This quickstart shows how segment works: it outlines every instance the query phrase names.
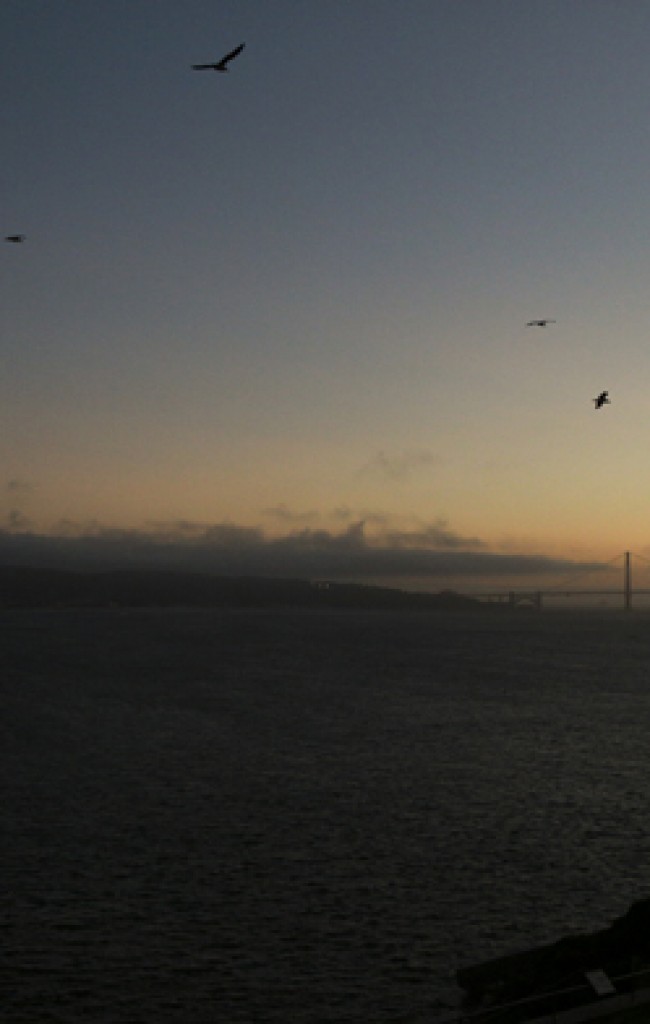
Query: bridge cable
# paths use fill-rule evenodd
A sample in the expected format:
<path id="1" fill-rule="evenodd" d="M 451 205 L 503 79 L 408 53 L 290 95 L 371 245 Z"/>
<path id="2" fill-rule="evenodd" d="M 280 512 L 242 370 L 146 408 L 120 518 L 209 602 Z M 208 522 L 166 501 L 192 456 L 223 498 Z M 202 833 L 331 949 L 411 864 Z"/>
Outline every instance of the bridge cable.
<path id="1" fill-rule="evenodd" d="M 548 587 L 546 591 L 561 591 L 570 589 L 570 585 L 575 581 L 579 581 L 587 576 L 604 571 L 598 568 L 592 569 L 583 569 L 577 570 L 566 577 L 558 583 Z M 610 566 L 613 568 L 618 561 L 623 557 L 622 553 L 602 564 L 605 566 Z"/>

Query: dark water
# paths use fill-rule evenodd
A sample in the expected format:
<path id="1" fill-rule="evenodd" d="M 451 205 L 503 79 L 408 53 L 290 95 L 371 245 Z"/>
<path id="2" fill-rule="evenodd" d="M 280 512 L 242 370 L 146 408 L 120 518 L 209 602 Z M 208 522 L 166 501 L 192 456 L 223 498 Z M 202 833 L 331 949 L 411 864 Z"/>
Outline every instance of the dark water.
<path id="1" fill-rule="evenodd" d="M 229 1022 L 377 1022 L 433 1019 L 455 1000 L 455 967 L 607 923 L 650 890 L 650 617 L 575 613 L 437 614 L 167 611 L 5 612 L 0 620 L 4 806 L 2 999 L 8 1024 L 91 1021 L 147 1024 Z"/>

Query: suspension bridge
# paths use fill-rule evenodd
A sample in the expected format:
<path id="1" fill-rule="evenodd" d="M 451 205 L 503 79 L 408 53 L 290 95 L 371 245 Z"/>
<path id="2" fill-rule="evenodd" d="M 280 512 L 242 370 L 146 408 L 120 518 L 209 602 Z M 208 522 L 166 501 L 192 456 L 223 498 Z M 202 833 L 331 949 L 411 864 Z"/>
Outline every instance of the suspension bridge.
<path id="1" fill-rule="evenodd" d="M 650 559 L 630 551 L 626 551 L 603 564 L 603 569 L 598 571 L 605 573 L 607 566 L 611 567 L 610 576 L 616 571 L 618 579 L 610 586 L 587 588 L 578 584 L 588 575 L 593 575 L 594 570 L 583 570 L 574 574 L 566 580 L 544 589 L 523 588 L 489 592 L 475 592 L 466 594 L 487 603 L 507 604 L 511 607 L 526 606 L 541 609 L 549 598 L 565 598 L 574 599 L 577 603 L 580 599 L 595 598 L 604 599 L 614 597 L 621 599 L 622 607 L 627 611 L 632 609 L 633 597 L 650 594 L 650 586 L 633 586 L 632 577 L 632 558 L 635 558 L 635 578 L 637 574 L 637 562 L 645 563 L 640 568 L 650 570 Z"/>

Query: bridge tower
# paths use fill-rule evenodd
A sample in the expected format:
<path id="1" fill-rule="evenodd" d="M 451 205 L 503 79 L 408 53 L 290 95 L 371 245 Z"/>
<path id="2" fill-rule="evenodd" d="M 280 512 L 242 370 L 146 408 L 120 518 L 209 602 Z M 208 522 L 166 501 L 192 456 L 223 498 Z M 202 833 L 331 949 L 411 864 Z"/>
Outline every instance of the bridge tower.
<path id="1" fill-rule="evenodd" d="M 630 555 L 630 551 L 624 551 L 624 609 L 628 612 L 631 608 L 631 599 L 632 595 L 631 582 Z"/>

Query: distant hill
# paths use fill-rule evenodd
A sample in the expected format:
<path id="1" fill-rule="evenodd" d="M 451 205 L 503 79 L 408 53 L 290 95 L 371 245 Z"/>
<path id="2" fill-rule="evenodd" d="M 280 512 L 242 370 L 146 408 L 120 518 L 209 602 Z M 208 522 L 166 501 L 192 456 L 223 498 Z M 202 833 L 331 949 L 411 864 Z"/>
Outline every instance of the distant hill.
<path id="1" fill-rule="evenodd" d="M 413 593 L 397 589 L 342 583 L 248 577 L 220 577 L 206 574 L 159 570 L 118 570 L 99 572 L 83 572 L 10 566 L 0 566 L 0 608 L 46 607 L 165 607 L 178 606 L 201 607 L 226 607 L 367 608 L 456 609 L 482 607 L 478 601 L 449 591 L 438 593 Z"/>

